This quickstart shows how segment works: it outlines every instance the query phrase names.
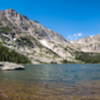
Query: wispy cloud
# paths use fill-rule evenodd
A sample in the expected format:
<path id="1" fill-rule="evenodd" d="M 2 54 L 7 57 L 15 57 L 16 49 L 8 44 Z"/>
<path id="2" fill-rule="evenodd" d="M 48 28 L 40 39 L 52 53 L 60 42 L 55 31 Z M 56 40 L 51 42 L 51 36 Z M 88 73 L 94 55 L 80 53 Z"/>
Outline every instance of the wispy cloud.
<path id="1" fill-rule="evenodd" d="M 80 38 L 84 37 L 84 33 L 80 33 L 82 32 L 78 33 L 75 33 L 68 36 L 67 35 L 67 39 L 72 40 L 76 40 Z"/>
<path id="2" fill-rule="evenodd" d="M 73 37 L 80 37 L 84 34 L 82 33 L 76 33 L 71 35 L 75 36 Z"/>

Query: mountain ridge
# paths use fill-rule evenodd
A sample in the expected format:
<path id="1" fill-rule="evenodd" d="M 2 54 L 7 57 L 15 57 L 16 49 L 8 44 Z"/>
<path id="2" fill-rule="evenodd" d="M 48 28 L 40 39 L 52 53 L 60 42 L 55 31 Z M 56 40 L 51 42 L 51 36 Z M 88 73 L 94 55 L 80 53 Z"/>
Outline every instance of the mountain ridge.
<path id="1" fill-rule="evenodd" d="M 100 34 L 98 34 L 94 36 L 91 36 L 84 38 L 74 41 L 74 45 L 75 43 L 80 46 L 77 47 L 79 47 L 81 51 L 88 52 L 96 52 L 100 53 L 100 41 L 99 43 L 100 39 Z"/>
<path id="2" fill-rule="evenodd" d="M 44 41 L 49 45 L 47 46 L 51 45 L 47 43 L 50 43 L 54 46 L 53 44 L 57 44 L 57 45 L 61 42 L 65 43 L 68 41 L 63 38 L 63 37 L 56 33 L 51 30 L 48 29 L 38 23 L 35 22 L 30 20 L 27 18 L 17 13 L 15 10 L 11 9 L 6 9 L 8 10 L 4 10 L 0 11 L 0 21 L 1 35 L 0 33 L 1 37 L 1 41 L 6 43 L 3 44 L 10 48 L 14 49 L 19 52 L 23 53 L 23 51 L 26 56 L 27 56 L 29 52 L 29 58 L 35 59 L 36 58 L 36 60 L 40 60 L 40 62 L 42 62 L 41 59 L 42 60 L 40 56 L 42 55 L 43 56 L 49 56 L 47 57 L 44 57 L 44 62 L 46 59 L 48 60 L 47 62 L 48 64 L 48 62 L 51 57 L 51 61 L 49 62 L 56 62 L 53 57 L 56 56 L 61 59 L 64 59 L 55 53 L 57 52 L 55 52 L 51 49 L 53 48 L 48 48 L 48 47 L 44 45 L 43 41 Z M 33 56 L 34 51 L 35 53 Z M 50 52 L 51 54 L 51 55 L 49 54 Z M 47 58 L 49 57 L 49 59 L 47 59 Z M 35 57 L 33 57 L 34 55 Z"/>
<path id="3" fill-rule="evenodd" d="M 33 64 L 50 63 L 80 63 L 85 62 L 80 59 L 76 59 L 76 58 L 80 58 L 76 56 L 82 54 L 82 57 L 85 51 L 82 50 L 82 46 L 79 45 L 77 41 L 74 43 L 72 43 L 64 38 L 64 37 L 53 31 L 36 22 L 29 19 L 27 17 L 20 14 L 15 11 L 16 10 L 10 9 L 6 9 L 8 10 L 4 10 L 0 11 L 0 42 L 5 46 L 16 51 L 17 52 L 26 56 L 30 59 Z"/>

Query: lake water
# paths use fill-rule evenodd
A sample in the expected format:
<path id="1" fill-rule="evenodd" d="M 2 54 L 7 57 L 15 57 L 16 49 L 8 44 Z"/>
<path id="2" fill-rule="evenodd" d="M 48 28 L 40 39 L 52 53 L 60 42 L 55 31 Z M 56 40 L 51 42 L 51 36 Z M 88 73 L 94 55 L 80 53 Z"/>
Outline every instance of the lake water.
<path id="1" fill-rule="evenodd" d="M 100 64 L 63 64 L 59 65 L 55 64 L 44 64 L 42 65 L 29 65 L 25 66 L 25 70 L 9 71 L 1 71 L 0 74 L 0 91 L 8 95 L 11 100 L 100 100 Z"/>
<path id="2" fill-rule="evenodd" d="M 0 72 L 0 79 L 18 80 L 29 82 L 55 82 L 53 83 L 58 82 L 70 84 L 73 84 L 80 81 L 96 80 L 100 80 L 100 65 L 98 64 L 64 64 L 58 65 L 54 64 L 48 65 L 50 64 L 46 64 L 42 65 L 28 65 L 24 67 L 27 69 L 20 71 L 8 71 Z"/>

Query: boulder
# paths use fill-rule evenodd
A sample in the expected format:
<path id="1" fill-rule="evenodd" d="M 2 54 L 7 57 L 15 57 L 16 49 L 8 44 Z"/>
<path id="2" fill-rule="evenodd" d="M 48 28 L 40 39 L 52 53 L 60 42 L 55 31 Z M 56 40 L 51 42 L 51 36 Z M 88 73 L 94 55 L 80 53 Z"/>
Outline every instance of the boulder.
<path id="1" fill-rule="evenodd" d="M 0 62 L 0 70 L 4 71 L 8 70 L 6 71 L 15 70 L 20 70 L 24 69 L 24 66 L 22 65 L 17 64 L 8 62 Z"/>

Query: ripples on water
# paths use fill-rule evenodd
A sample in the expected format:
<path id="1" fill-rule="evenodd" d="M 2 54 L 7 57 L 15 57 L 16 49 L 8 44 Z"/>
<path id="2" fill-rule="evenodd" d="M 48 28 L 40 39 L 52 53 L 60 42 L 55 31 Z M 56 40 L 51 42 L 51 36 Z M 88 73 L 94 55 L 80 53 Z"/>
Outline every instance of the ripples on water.
<path id="1" fill-rule="evenodd" d="M 48 82 L 58 82 L 71 83 L 69 84 L 74 83 L 85 80 L 87 81 L 88 80 L 100 80 L 100 65 L 96 64 L 65 64 L 59 65 L 53 64 L 55 65 L 50 65 L 44 64 L 46 65 L 27 65 L 25 70 L 19 71 L 10 71 L 0 72 L 0 78 L 2 79 L 17 80 L 25 81 L 30 82 L 28 81 L 33 82 L 37 81 Z"/>

